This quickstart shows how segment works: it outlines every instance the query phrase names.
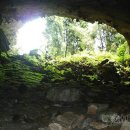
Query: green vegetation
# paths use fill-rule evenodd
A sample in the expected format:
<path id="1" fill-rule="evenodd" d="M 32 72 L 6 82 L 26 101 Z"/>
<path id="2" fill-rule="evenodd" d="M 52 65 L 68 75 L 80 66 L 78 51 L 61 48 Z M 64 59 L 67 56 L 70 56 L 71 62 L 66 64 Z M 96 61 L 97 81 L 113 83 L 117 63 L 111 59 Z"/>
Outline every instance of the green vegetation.
<path id="1" fill-rule="evenodd" d="M 91 24 L 84 21 L 78 21 L 67 18 L 53 16 L 51 17 L 47 17 L 47 28 L 43 35 L 45 35 L 48 41 L 44 50 L 41 49 L 42 54 L 40 56 L 38 49 L 31 50 L 29 54 L 19 55 L 17 49 L 12 46 L 15 45 L 16 36 L 12 34 L 15 28 L 7 29 L 6 24 L 2 24 L 5 34 L 10 41 L 10 46 L 11 50 L 8 52 L 9 56 L 4 52 L 0 50 L 2 53 L 0 59 L 0 107 L 1 123 L 0 125 L 4 130 L 3 123 L 6 129 L 8 128 L 7 124 L 15 129 L 15 127 L 23 129 L 26 127 L 31 130 L 31 125 L 37 129 L 47 129 L 50 127 L 44 127 L 51 124 L 60 115 L 65 112 L 69 113 L 74 112 L 76 119 L 78 114 L 83 119 L 84 117 L 86 123 L 88 115 L 87 110 L 88 104 L 97 104 L 98 111 L 96 115 L 100 116 L 101 114 L 112 113 L 123 113 L 128 114 L 130 109 L 130 57 L 128 48 L 129 48 L 125 38 L 114 29 L 104 24 L 98 24 L 98 22 Z M 109 109 L 105 107 L 109 105 Z M 74 120 L 74 124 L 78 119 Z M 63 120 L 63 125 L 66 124 Z M 98 122 L 97 117 L 96 120 Z M 73 125 L 72 121 L 71 125 Z"/>
<path id="2" fill-rule="evenodd" d="M 65 18 L 56 16 L 52 16 L 50 17 L 46 17 L 47 25 L 46 29 L 43 35 L 49 40 L 46 45 L 45 50 L 39 50 L 42 51 L 42 55 L 39 55 L 37 49 L 30 51 L 30 54 L 25 54 L 21 56 L 16 54 L 17 50 L 12 48 L 15 43 L 12 39 L 13 43 L 11 45 L 10 58 L 8 58 L 3 54 L 0 59 L 1 64 L 0 69 L 0 80 L 1 84 L 7 83 L 12 84 L 20 84 L 21 82 L 29 86 L 36 86 L 43 83 L 50 83 L 74 81 L 79 82 L 93 82 L 91 83 L 100 82 L 103 84 L 105 82 L 112 82 L 116 84 L 121 83 L 125 83 L 129 84 L 130 76 L 130 58 L 127 41 L 126 42 L 125 38 L 114 29 L 104 24 L 99 24 L 96 22 L 92 24 L 81 20 L 77 22 L 76 19 Z M 15 32 L 8 30 L 6 24 L 2 24 L 3 25 L 3 29 L 8 35 L 10 41 L 11 38 L 11 32 Z M 110 78 L 112 73 L 114 78 Z M 15 36 L 14 40 L 17 38 Z"/>
<path id="3" fill-rule="evenodd" d="M 70 81 L 75 81 L 81 83 L 87 82 L 90 83 L 94 83 L 92 84 L 98 83 L 103 84 L 104 82 L 107 83 L 120 84 L 118 83 L 126 84 L 130 84 L 130 69 L 128 66 L 124 66 L 121 61 L 120 63 L 120 57 L 114 54 L 101 52 L 100 54 L 94 54 L 93 52 L 88 54 L 88 52 L 84 52 L 77 54 L 63 58 L 58 58 L 55 60 L 49 60 L 51 61 L 36 58 L 35 56 L 23 55 L 25 56 L 14 56 L 10 57 L 10 60 L 7 60 L 7 58 L 3 59 L 4 62 L 2 64 L 0 68 L 0 83 L 3 84 L 5 83 L 10 84 L 14 84 L 17 86 L 21 84 L 22 83 L 32 87 L 33 86 L 39 86 L 40 84 L 47 83 L 66 83 Z"/>
<path id="4" fill-rule="evenodd" d="M 48 40 L 48 42 L 46 46 L 46 50 L 44 54 L 47 56 L 49 55 L 52 58 L 56 58 L 57 56 L 64 57 L 78 53 L 84 51 L 84 50 L 89 51 L 96 51 L 96 50 L 108 52 L 112 52 L 116 54 L 117 48 L 118 48 L 123 44 L 125 43 L 126 46 L 128 46 L 124 37 L 120 34 L 113 28 L 105 24 L 98 24 L 98 22 L 96 22 L 93 24 L 86 22 L 81 20 L 77 22 L 75 19 L 73 20 L 69 18 L 65 18 L 56 16 L 46 17 L 47 23 L 46 31 L 44 33 Z"/>
<path id="5" fill-rule="evenodd" d="M 22 84 L 26 84 L 28 86 L 33 86 L 31 87 L 38 85 L 42 78 L 42 74 L 35 70 L 36 68 L 36 67 L 32 61 L 31 63 L 28 59 L 16 56 L 10 57 L 10 60 L 8 60 L 8 59 L 4 57 L 3 59 L 4 63 L 2 62 L 1 66 L 0 67 L 0 83 L 1 85 L 7 83 L 5 84 L 10 84 L 18 86 L 22 83 Z M 38 70 L 38 67 L 37 68 Z"/>

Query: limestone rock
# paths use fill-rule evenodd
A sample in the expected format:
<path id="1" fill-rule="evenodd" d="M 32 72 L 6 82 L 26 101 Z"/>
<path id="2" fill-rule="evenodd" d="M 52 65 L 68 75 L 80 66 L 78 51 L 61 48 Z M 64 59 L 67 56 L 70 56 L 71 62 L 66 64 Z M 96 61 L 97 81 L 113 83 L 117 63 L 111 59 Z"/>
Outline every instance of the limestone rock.
<path id="1" fill-rule="evenodd" d="M 56 88 L 52 88 L 48 91 L 47 95 L 47 99 L 51 101 L 55 101 L 54 102 L 56 101 L 69 102 L 79 101 L 80 99 L 80 91 L 78 89 L 74 88 L 65 88 L 61 87 L 63 88 L 59 87 L 54 87 Z"/>

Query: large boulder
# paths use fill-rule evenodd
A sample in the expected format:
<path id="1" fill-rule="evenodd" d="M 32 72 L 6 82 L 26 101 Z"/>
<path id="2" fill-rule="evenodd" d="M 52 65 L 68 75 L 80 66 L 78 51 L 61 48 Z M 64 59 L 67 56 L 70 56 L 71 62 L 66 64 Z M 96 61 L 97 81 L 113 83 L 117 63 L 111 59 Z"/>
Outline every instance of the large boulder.
<path id="1" fill-rule="evenodd" d="M 74 88 L 70 88 L 58 87 L 54 87 L 56 88 L 51 88 L 47 93 L 47 99 L 51 101 L 58 102 L 56 101 L 69 102 L 73 102 L 81 100 L 80 99 L 80 91 L 78 89 Z"/>

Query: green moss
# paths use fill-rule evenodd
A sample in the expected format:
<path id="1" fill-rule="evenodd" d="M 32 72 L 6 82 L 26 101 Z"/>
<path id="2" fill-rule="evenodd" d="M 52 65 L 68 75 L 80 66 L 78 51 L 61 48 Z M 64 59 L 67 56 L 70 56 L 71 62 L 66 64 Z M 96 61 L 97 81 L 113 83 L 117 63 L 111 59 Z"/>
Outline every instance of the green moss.
<path id="1" fill-rule="evenodd" d="M 14 84 L 18 86 L 19 84 L 23 83 L 27 85 L 28 86 L 36 86 L 42 83 L 43 82 L 51 83 L 56 82 L 64 82 L 72 80 L 75 81 L 85 81 L 92 82 L 99 81 L 98 73 L 98 65 L 105 59 L 109 59 L 109 61 L 114 61 L 115 65 L 116 65 L 117 71 L 121 77 L 122 78 L 122 82 L 124 82 L 128 84 L 130 71 L 129 67 L 125 67 L 115 60 L 116 58 L 117 57 L 112 54 L 108 53 L 104 54 L 104 53 L 97 55 L 93 53 L 91 54 L 85 53 L 80 54 L 82 53 L 64 58 L 48 61 L 44 61 L 39 60 L 38 65 L 33 62 L 30 61 L 34 59 L 28 59 L 24 57 L 14 58 L 7 63 L 2 66 L 0 66 L 0 83 L 3 84 Z"/>

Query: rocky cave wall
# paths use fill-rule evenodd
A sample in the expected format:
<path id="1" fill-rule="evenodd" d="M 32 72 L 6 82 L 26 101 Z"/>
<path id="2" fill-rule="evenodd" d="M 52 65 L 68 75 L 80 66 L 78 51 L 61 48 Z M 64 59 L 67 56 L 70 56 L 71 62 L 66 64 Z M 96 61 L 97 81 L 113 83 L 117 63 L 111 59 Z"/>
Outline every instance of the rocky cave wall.
<path id="1" fill-rule="evenodd" d="M 89 22 L 99 21 L 101 23 L 105 23 L 115 28 L 122 34 L 125 36 L 130 46 L 130 1 L 128 0 L 1 0 L 0 3 L 0 19 L 5 18 L 7 19 L 14 18 L 18 20 L 26 20 L 37 17 L 37 16 L 54 15 L 65 16 L 78 19 L 82 19 Z"/>

